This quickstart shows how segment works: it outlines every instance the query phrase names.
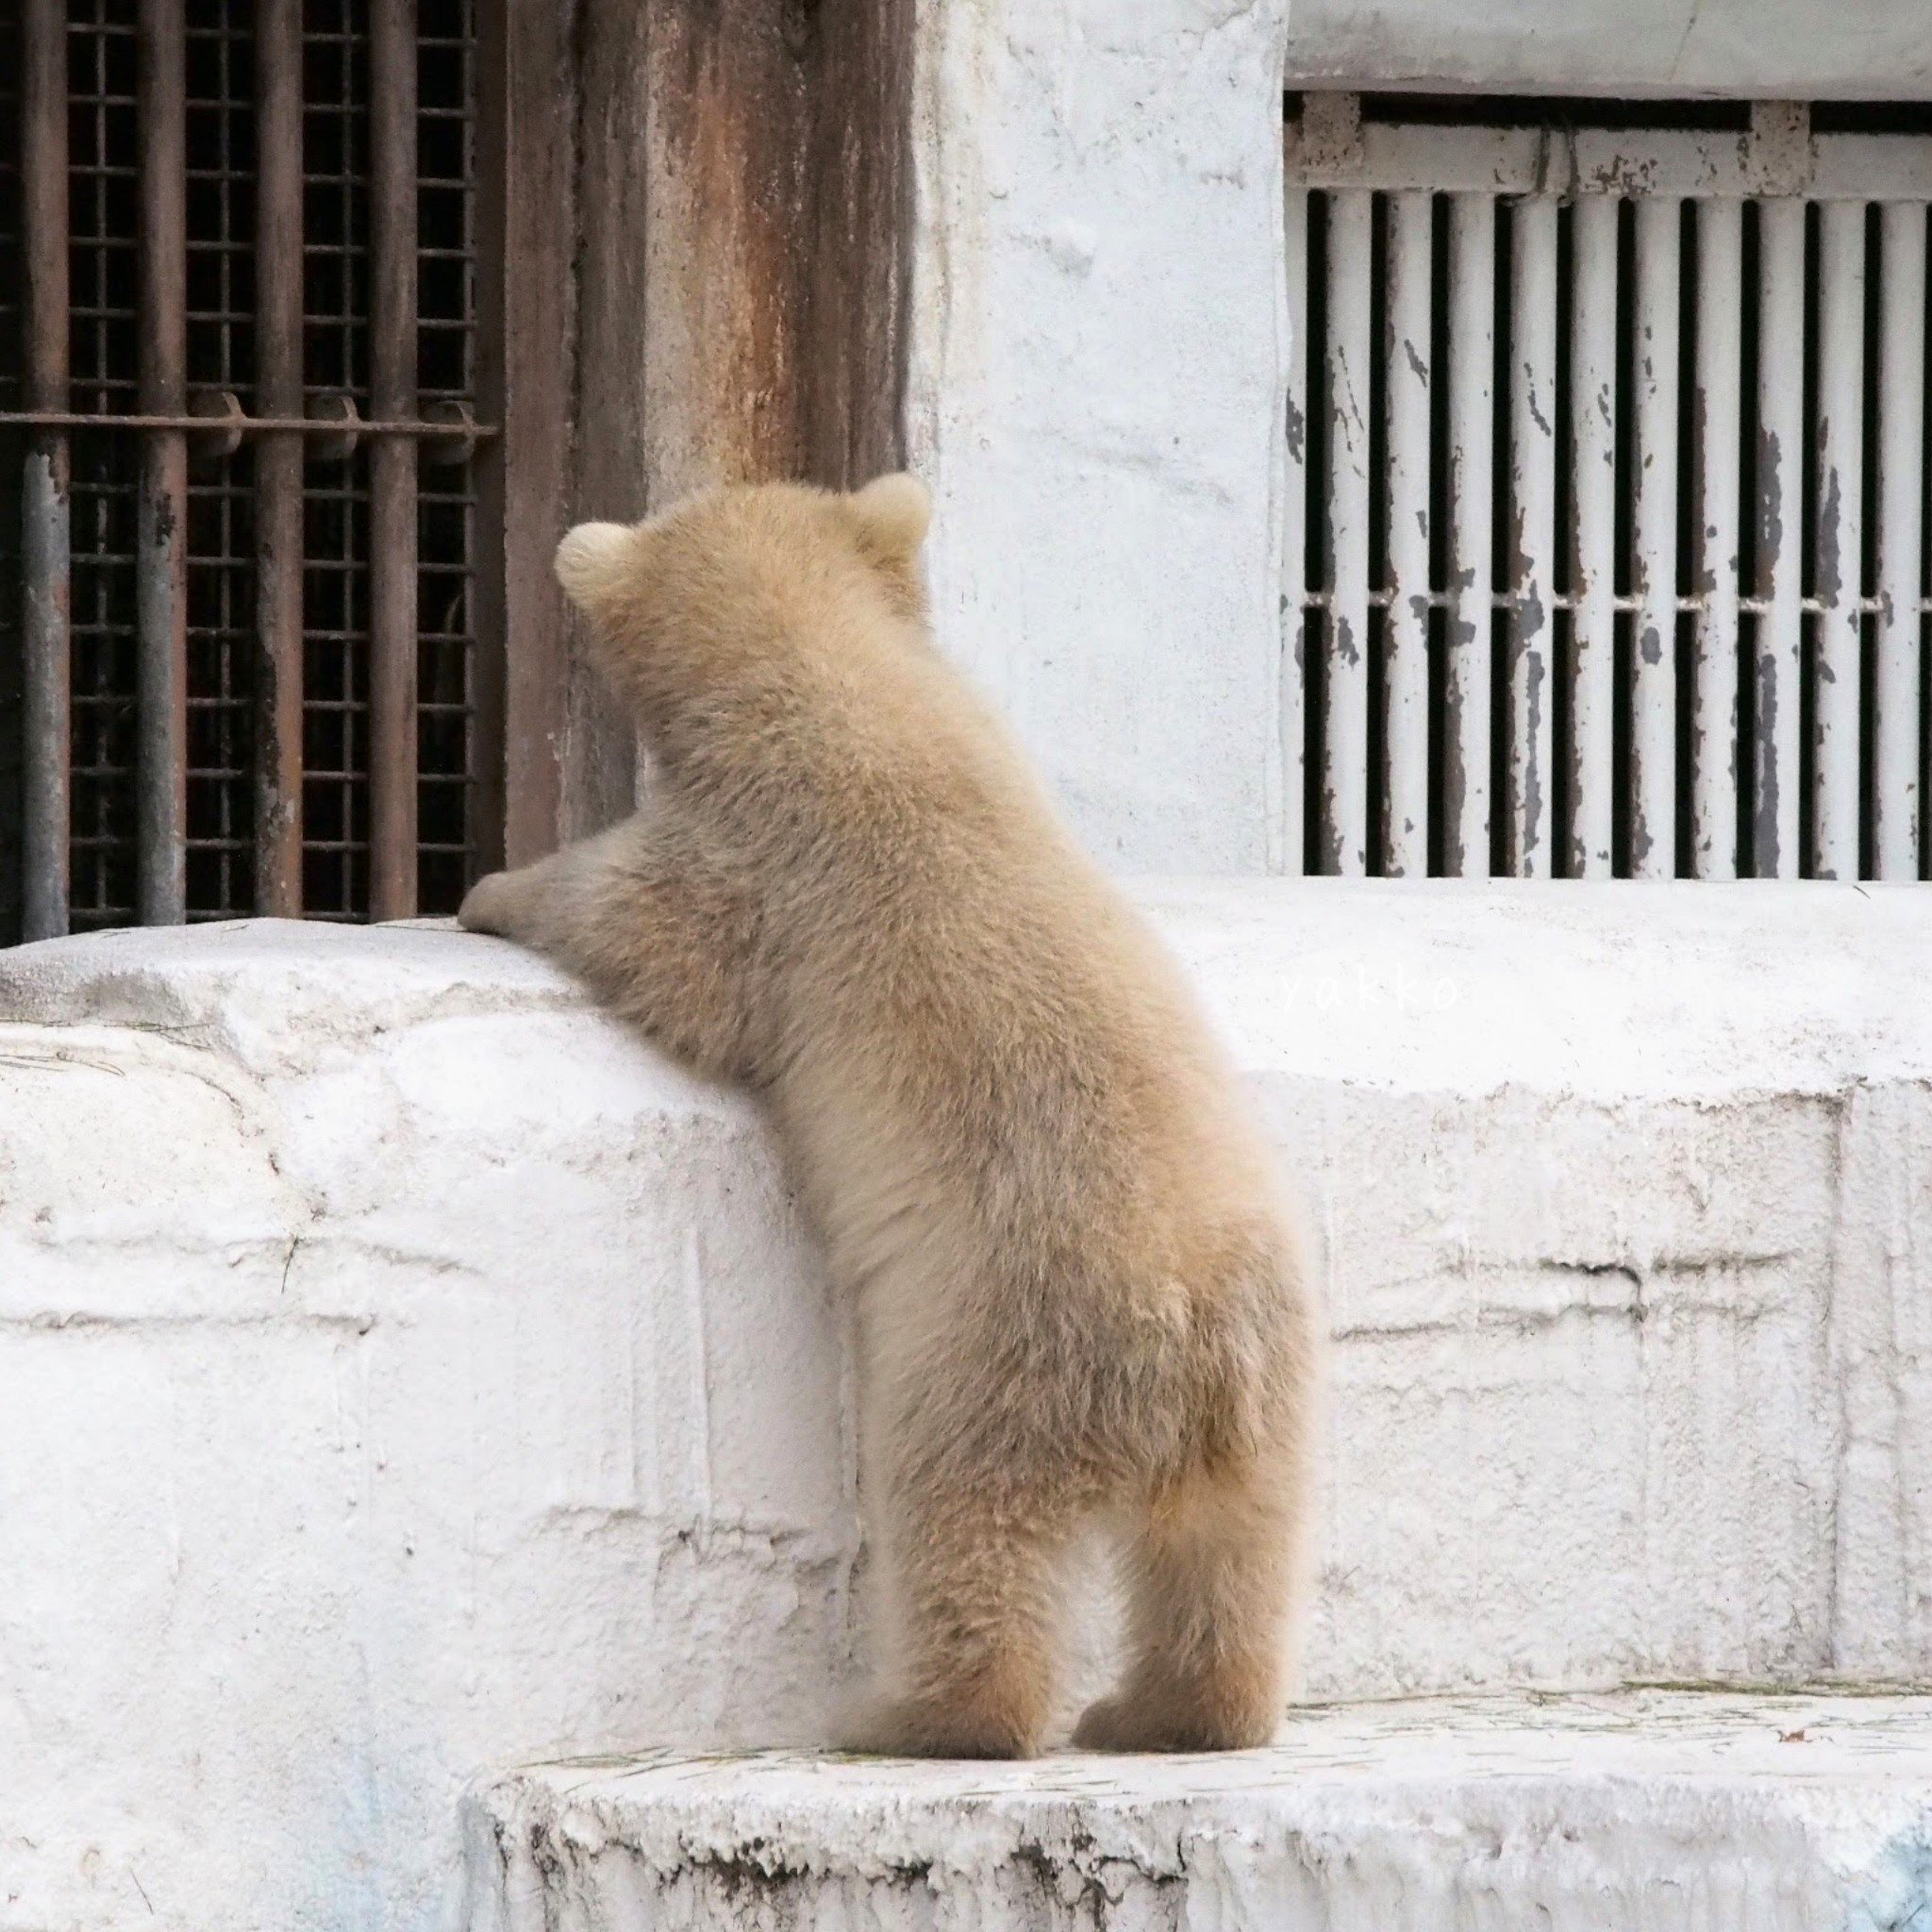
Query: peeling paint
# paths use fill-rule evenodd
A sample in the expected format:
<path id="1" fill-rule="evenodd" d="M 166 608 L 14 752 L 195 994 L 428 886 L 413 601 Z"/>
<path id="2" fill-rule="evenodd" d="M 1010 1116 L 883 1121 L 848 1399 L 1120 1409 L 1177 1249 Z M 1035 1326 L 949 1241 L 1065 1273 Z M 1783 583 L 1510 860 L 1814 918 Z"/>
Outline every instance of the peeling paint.
<path id="1" fill-rule="evenodd" d="M 1538 429 L 1545 436 L 1554 436 L 1553 425 L 1544 414 L 1537 400 L 1537 391 L 1532 372 L 1525 370 L 1524 374 L 1525 382 L 1525 406 Z"/>
<path id="2" fill-rule="evenodd" d="M 1845 591 L 1840 550 L 1843 511 L 1840 476 L 1836 467 L 1826 465 L 1824 470 L 1818 525 L 1816 573 L 1818 597 L 1827 606 L 1837 606 Z M 1821 421 L 1819 432 L 1822 441 L 1828 441 L 1832 433 L 1828 421 Z"/>

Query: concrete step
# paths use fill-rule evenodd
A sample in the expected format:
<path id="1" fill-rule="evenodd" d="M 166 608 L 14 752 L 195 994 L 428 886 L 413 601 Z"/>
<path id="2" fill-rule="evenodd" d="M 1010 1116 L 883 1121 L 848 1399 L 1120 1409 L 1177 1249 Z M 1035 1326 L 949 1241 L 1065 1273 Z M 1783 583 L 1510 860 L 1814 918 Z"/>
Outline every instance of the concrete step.
<path id="1" fill-rule="evenodd" d="M 1168 1759 L 1060 1756 L 1024 1765 L 924 1763 L 776 1752 L 726 1757 L 661 1753 L 527 1767 L 484 1783 L 467 1803 L 469 1932 L 645 1932 L 755 1926 L 761 1932 L 1902 1932 L 1932 1924 L 1932 1696 L 1751 1695 L 1646 1689 L 1596 1696 L 1407 1701 L 1303 1709 L 1270 1751 Z"/>

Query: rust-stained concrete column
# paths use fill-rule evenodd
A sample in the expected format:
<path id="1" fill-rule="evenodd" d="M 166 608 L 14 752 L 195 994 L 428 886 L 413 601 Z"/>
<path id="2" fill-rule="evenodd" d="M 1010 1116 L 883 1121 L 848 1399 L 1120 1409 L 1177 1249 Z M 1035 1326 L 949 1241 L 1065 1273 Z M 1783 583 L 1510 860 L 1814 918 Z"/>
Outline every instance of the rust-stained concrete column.
<path id="1" fill-rule="evenodd" d="M 728 0 L 699 9 L 677 0 L 594 0 L 581 18 L 575 506 L 583 516 L 638 517 L 707 482 L 773 478 L 854 484 L 900 463 L 911 207 L 912 0 Z M 570 747 L 559 817 L 569 837 L 625 809 L 635 783 L 628 727 L 612 716 L 573 654 L 566 690 Z"/>

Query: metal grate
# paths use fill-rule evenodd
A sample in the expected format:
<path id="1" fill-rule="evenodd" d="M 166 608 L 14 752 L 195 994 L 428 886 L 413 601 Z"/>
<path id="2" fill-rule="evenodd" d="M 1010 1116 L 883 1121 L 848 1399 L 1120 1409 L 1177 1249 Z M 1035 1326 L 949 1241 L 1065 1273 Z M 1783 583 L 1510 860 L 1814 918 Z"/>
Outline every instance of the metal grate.
<path id="1" fill-rule="evenodd" d="M 1926 257 L 1932 116 L 1758 105 L 1424 102 L 1314 94 L 1289 102 L 1287 232 L 1293 336 L 1283 741 L 1290 779 L 1282 857 L 1295 869 L 1350 873 L 1921 878 L 1927 868 Z"/>
<path id="2" fill-rule="evenodd" d="M 495 431 L 474 421 L 484 372 L 476 319 L 477 0 L 19 0 L 0 11 L 1 68 L 19 76 L 21 147 L 0 177 L 0 219 L 29 262 L 25 306 L 0 314 L 0 446 L 17 545 L 0 554 L 0 677 L 16 679 L 18 737 L 0 745 L 0 937 L 264 911 L 351 919 L 453 909 L 492 836 L 476 819 L 477 774 L 495 753 L 476 725 L 477 446 Z"/>

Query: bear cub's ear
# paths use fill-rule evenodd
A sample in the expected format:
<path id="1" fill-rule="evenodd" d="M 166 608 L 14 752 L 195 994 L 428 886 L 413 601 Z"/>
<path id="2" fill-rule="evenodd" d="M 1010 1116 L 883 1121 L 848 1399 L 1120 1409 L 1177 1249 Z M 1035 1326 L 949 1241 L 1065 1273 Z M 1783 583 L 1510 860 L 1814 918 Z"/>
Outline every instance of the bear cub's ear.
<path id="1" fill-rule="evenodd" d="M 555 557 L 554 572 L 570 599 L 580 607 L 615 586 L 624 572 L 636 533 L 630 526 L 612 523 L 591 522 L 574 526 L 561 539 Z"/>
<path id="2" fill-rule="evenodd" d="M 917 478 L 904 472 L 878 476 L 848 499 L 867 546 L 884 559 L 909 564 L 918 553 L 930 526 L 932 508 L 929 493 Z"/>

